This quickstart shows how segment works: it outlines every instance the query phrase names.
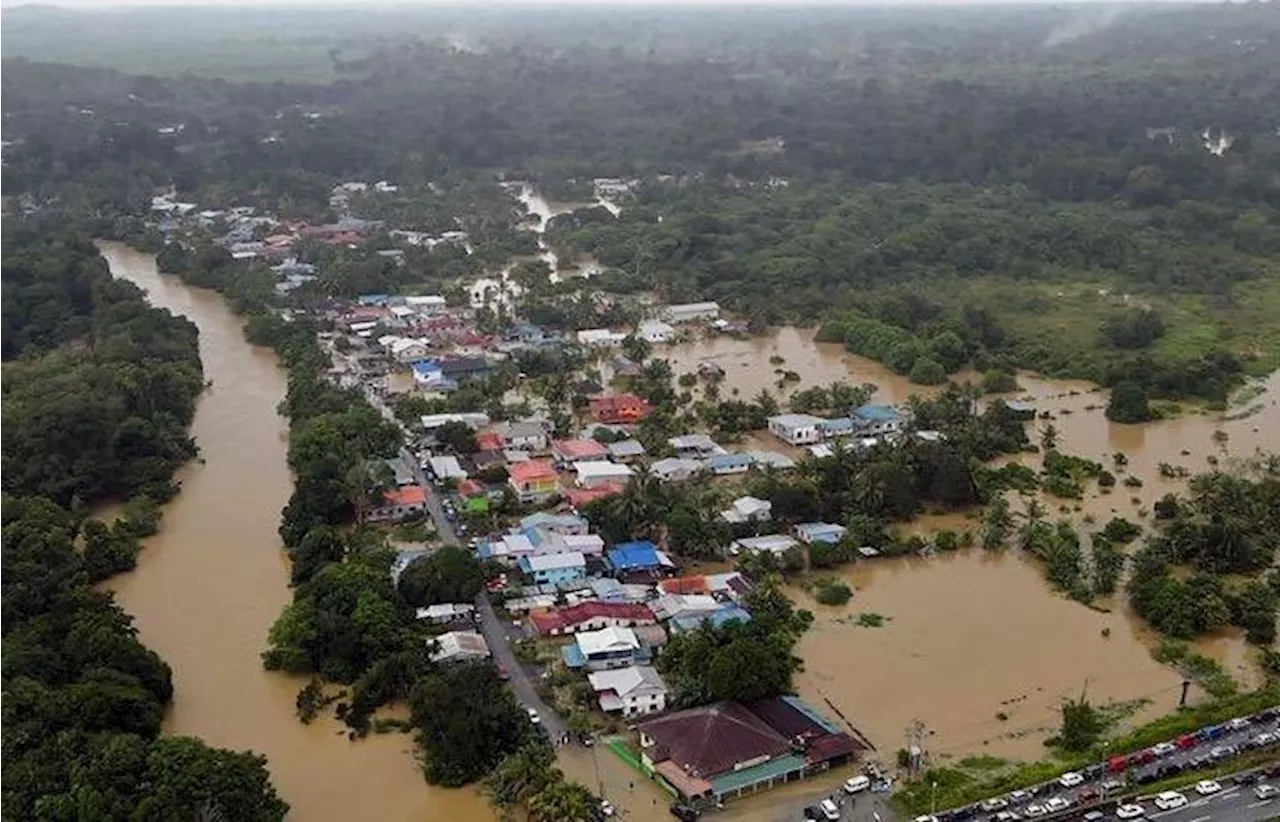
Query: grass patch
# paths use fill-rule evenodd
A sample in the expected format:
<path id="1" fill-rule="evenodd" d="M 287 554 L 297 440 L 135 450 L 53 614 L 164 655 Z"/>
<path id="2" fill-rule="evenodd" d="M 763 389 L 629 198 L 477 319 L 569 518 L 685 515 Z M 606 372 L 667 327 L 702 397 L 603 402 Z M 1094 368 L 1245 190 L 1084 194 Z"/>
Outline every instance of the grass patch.
<path id="1" fill-rule="evenodd" d="M 847 603 L 853 596 L 853 590 L 845 583 L 837 579 L 825 579 L 816 583 L 814 590 L 814 596 L 819 603 L 830 606 L 841 606 Z"/>
<path id="2" fill-rule="evenodd" d="M 864 627 L 875 628 L 882 627 L 889 618 L 877 613 L 871 612 L 858 613 L 856 624 L 860 627 Z"/>
<path id="3" fill-rule="evenodd" d="M 1214 698 L 1221 699 L 1236 695 L 1238 691 L 1237 684 L 1228 672 L 1217 661 L 1196 653 L 1191 653 L 1188 646 L 1183 643 L 1166 640 L 1151 652 L 1154 659 L 1162 664 L 1173 666 L 1197 684 Z"/>
<path id="4" fill-rule="evenodd" d="M 1008 764 L 1007 760 L 998 757 L 987 755 L 977 755 L 963 758 L 957 763 L 957 767 L 967 770 L 976 771 L 990 771 L 997 770 L 1004 767 Z"/>

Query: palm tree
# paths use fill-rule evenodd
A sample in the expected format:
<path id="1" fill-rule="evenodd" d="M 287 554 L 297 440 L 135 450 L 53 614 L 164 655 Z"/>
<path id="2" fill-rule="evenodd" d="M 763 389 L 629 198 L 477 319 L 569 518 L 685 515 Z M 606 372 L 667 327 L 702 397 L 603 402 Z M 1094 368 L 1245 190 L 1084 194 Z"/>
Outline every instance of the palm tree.
<path id="1" fill-rule="evenodd" d="M 531 745 L 507 757 L 486 781 L 486 788 L 496 804 L 509 807 L 518 803 L 528 802 L 552 784 L 563 780 L 563 773 L 553 765 L 554 760 L 549 748 L 539 745 Z"/>
<path id="2" fill-rule="evenodd" d="M 553 782 L 528 801 L 529 822 L 594 822 L 599 812 L 599 800 L 585 787 L 579 783 L 562 780 Z"/>

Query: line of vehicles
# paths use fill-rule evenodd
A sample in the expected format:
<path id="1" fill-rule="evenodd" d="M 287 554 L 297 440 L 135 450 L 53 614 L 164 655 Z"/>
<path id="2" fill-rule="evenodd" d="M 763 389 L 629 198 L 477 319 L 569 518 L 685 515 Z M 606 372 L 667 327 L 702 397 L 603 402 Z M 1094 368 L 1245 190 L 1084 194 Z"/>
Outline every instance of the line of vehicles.
<path id="1" fill-rule="evenodd" d="M 1064 773 L 1054 781 L 986 799 L 976 804 L 916 818 L 915 822 L 966 822 L 971 819 L 992 822 L 1013 822 L 1042 819 L 1115 798 L 1131 787 L 1150 784 L 1208 768 L 1246 752 L 1270 748 L 1280 744 L 1280 728 L 1274 726 L 1280 718 L 1280 705 L 1258 713 L 1201 729 L 1132 753 L 1119 754 L 1080 770 Z M 1115 816 L 1122 820 L 1136 819 L 1146 814 L 1146 809 L 1136 802 L 1116 806 Z M 1171 810 L 1183 805 L 1172 790 L 1157 795 L 1153 801 L 1157 810 Z M 1195 787 L 1203 796 L 1215 793 L 1213 780 L 1204 780 Z M 1090 822 L 1104 818 L 1108 814 L 1095 810 L 1081 816 Z M 1267 784 L 1256 788 L 1269 795 L 1278 788 Z M 1280 777 L 1280 765 L 1266 772 L 1266 777 Z"/>

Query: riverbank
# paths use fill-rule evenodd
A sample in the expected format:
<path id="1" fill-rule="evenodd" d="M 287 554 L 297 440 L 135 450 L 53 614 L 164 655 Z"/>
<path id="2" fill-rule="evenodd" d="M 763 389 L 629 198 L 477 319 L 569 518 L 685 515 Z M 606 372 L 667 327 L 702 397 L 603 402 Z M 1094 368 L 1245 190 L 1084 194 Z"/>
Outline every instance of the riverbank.
<path id="1" fill-rule="evenodd" d="M 152 303 L 188 317 L 200 328 L 200 353 L 212 388 L 200 399 L 192 430 L 205 459 L 178 472 L 184 491 L 165 509 L 162 532 L 146 541 L 138 569 L 111 582 L 124 609 L 135 615 L 141 638 L 169 661 L 173 669 L 177 694 L 165 722 L 165 733 L 198 735 L 213 745 L 262 751 L 281 795 L 293 806 L 289 819 L 304 821 L 363 817 L 416 822 L 446 818 L 460 822 L 489 822 L 495 815 L 476 790 L 449 790 L 427 786 L 415 762 L 413 741 L 406 735 L 374 735 L 359 742 L 347 741 L 345 726 L 324 716 L 305 726 L 294 717 L 294 700 L 302 680 L 262 670 L 261 655 L 269 628 L 289 599 L 289 566 L 276 529 L 292 484 L 286 461 L 288 426 L 275 410 L 286 391 L 286 379 L 273 352 L 250 346 L 243 338 L 243 323 L 218 295 L 157 272 L 153 257 L 114 242 L 99 245 L 114 275 L 143 287 Z"/>

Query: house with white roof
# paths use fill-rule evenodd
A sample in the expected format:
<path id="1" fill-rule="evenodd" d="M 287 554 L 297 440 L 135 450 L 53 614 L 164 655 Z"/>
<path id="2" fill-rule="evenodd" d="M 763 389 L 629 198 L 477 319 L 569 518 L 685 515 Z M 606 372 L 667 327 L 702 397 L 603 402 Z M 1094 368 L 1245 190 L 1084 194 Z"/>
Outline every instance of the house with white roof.
<path id="1" fill-rule="evenodd" d="M 705 319 L 717 319 L 720 313 L 720 305 L 715 302 L 710 301 L 696 303 L 668 305 L 663 313 L 666 320 L 672 323 L 682 323 Z"/>
<path id="2" fill-rule="evenodd" d="M 428 462 L 433 474 L 440 480 L 451 479 L 465 480 L 469 475 L 461 466 L 457 458 L 452 456 L 434 456 L 429 458 Z"/>
<path id="3" fill-rule="evenodd" d="M 666 322 L 658 321 L 648 321 L 640 324 L 636 335 L 647 342 L 656 344 L 669 343 L 674 337 L 676 332 L 674 327 Z"/>
<path id="4" fill-rule="evenodd" d="M 576 634 L 574 643 L 563 647 L 562 652 L 566 665 L 571 668 L 597 671 L 625 667 L 637 663 L 648 662 L 651 656 L 650 648 L 641 642 L 634 629 L 623 627 L 609 627 L 598 631 L 580 632 Z"/>
<path id="5" fill-rule="evenodd" d="M 721 512 L 721 518 L 732 524 L 738 524 L 767 521 L 771 519 L 772 502 L 749 496 L 745 496 L 734 500 L 729 508 Z"/>
<path id="6" fill-rule="evenodd" d="M 730 545 L 729 553 L 736 556 L 741 553 L 749 554 L 764 551 L 777 555 L 781 555 L 792 548 L 796 547 L 800 544 L 796 539 L 787 535 L 779 534 L 749 537 L 736 540 Z"/>
<path id="7" fill-rule="evenodd" d="M 702 461 L 676 458 L 667 458 L 653 462 L 650 466 L 650 473 L 661 481 L 676 481 L 688 479 L 703 469 Z"/>
<path id="8" fill-rule="evenodd" d="M 415 614 L 416 620 L 425 620 L 435 623 L 447 623 L 457 619 L 470 619 L 475 610 L 474 605 L 467 603 L 441 603 L 422 608 L 417 608 Z"/>
<path id="9" fill-rule="evenodd" d="M 662 711 L 666 706 L 668 689 L 655 669 L 651 666 L 635 665 L 624 668 L 588 673 L 588 681 L 596 693 L 601 709 L 607 713 L 617 713 L 624 717 L 636 716 Z"/>
<path id="10" fill-rule="evenodd" d="M 630 479 L 634 472 L 630 466 L 601 460 L 599 461 L 582 461 L 574 463 L 574 469 L 577 473 L 576 484 L 582 488 L 591 488 L 611 483 L 624 484 Z"/>
<path id="11" fill-rule="evenodd" d="M 804 445 L 819 442 L 822 438 L 821 426 L 825 420 L 818 417 L 806 414 L 784 414 L 771 417 L 767 420 L 768 430 L 780 439 L 792 445 Z"/>

